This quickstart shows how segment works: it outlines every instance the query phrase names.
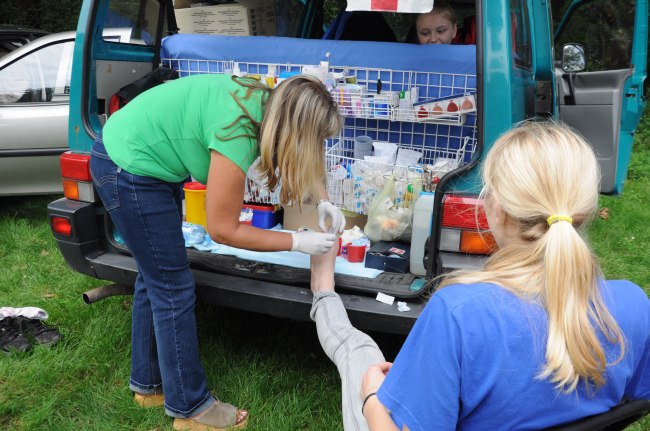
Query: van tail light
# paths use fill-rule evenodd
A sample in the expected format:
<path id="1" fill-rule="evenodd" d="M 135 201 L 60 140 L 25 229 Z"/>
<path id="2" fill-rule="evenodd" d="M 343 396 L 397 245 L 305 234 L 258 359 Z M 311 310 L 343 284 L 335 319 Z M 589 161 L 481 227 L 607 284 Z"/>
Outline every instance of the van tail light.
<path id="1" fill-rule="evenodd" d="M 475 197 L 446 195 L 443 202 L 443 213 L 439 247 L 441 251 L 449 251 L 470 254 L 490 254 L 496 250 L 496 243 L 489 229 L 483 206 L 483 200 Z"/>
<path id="2" fill-rule="evenodd" d="M 69 151 L 64 153 L 60 157 L 60 164 L 63 181 L 63 188 L 65 197 L 69 199 L 88 202 L 95 202 L 96 200 L 94 189 L 90 172 L 90 156 L 85 154 L 77 154 Z"/>
<path id="3" fill-rule="evenodd" d="M 72 236 L 72 228 L 70 219 L 63 217 L 55 216 L 51 216 L 51 227 L 53 231 L 58 234 L 70 237 Z"/>

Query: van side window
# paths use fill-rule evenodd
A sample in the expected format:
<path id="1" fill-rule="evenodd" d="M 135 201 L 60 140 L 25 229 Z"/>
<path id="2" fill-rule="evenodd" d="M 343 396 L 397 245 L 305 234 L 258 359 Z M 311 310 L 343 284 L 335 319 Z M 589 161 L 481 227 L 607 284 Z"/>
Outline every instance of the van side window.
<path id="1" fill-rule="evenodd" d="M 298 37 L 298 32 L 302 15 L 303 15 L 305 8 L 305 4 L 299 0 L 290 0 L 286 1 L 276 1 L 276 28 L 277 36 L 288 37 Z"/>
<path id="2" fill-rule="evenodd" d="M 0 104 L 17 103 L 64 102 L 69 101 L 70 77 L 73 42 L 64 42 L 47 46 L 24 57 L 11 64 L 0 71 Z"/>
<path id="3" fill-rule="evenodd" d="M 153 45 L 157 32 L 159 10 L 161 6 L 158 0 L 143 0 L 139 1 L 139 8 L 134 8 L 134 0 L 112 0 L 109 4 L 109 9 L 104 17 L 103 30 L 103 39 L 108 42 L 145 45 Z"/>
<path id="4" fill-rule="evenodd" d="M 635 14 L 635 0 L 596 0 L 579 5 L 571 11 L 565 6 L 564 10 L 559 6 L 553 6 L 554 18 L 554 23 L 556 27 L 562 24 L 562 19 L 567 20 L 556 37 L 555 45 L 556 58 L 561 51 L 563 45 L 569 43 L 577 43 L 584 47 L 587 71 L 600 71 L 626 68 L 630 67 Z M 571 14 L 565 18 L 561 17 L 567 12 Z M 571 4 L 571 2 L 567 0 L 559 3 Z"/>
<path id="5" fill-rule="evenodd" d="M 531 34 L 529 12 L 526 0 L 510 0 L 511 16 L 512 49 L 515 65 L 521 68 L 532 69 L 531 40 Z"/>

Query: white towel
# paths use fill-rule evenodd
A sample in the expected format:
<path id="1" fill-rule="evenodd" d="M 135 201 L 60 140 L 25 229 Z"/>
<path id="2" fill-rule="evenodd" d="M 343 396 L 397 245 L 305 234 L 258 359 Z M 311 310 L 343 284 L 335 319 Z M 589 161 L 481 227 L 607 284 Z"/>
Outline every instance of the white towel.
<path id="1" fill-rule="evenodd" d="M 48 314 L 45 310 L 35 307 L 22 307 L 18 308 L 10 307 L 0 307 L 0 319 L 8 317 L 12 317 L 23 316 L 32 319 L 37 319 L 44 320 L 48 318 Z"/>

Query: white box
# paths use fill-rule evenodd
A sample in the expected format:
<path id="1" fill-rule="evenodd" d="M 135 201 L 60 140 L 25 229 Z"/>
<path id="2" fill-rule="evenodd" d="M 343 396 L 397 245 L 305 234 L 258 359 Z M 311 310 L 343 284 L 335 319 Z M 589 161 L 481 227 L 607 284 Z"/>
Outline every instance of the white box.
<path id="1" fill-rule="evenodd" d="M 198 7 L 189 7 L 192 2 L 187 0 L 176 0 L 175 7 L 176 18 L 180 33 L 211 34 L 236 36 L 275 35 L 276 29 L 274 2 L 266 0 L 241 0 L 237 3 Z"/>

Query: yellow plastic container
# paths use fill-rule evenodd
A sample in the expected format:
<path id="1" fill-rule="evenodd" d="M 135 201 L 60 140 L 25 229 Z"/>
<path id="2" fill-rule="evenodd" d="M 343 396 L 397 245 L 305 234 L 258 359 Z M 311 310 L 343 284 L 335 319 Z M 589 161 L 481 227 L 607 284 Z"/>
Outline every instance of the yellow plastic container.
<path id="1" fill-rule="evenodd" d="M 206 217 L 206 206 L 205 202 L 206 190 L 206 186 L 198 182 L 188 182 L 184 184 L 185 202 L 185 221 L 192 223 L 199 224 L 207 228 Z"/>

